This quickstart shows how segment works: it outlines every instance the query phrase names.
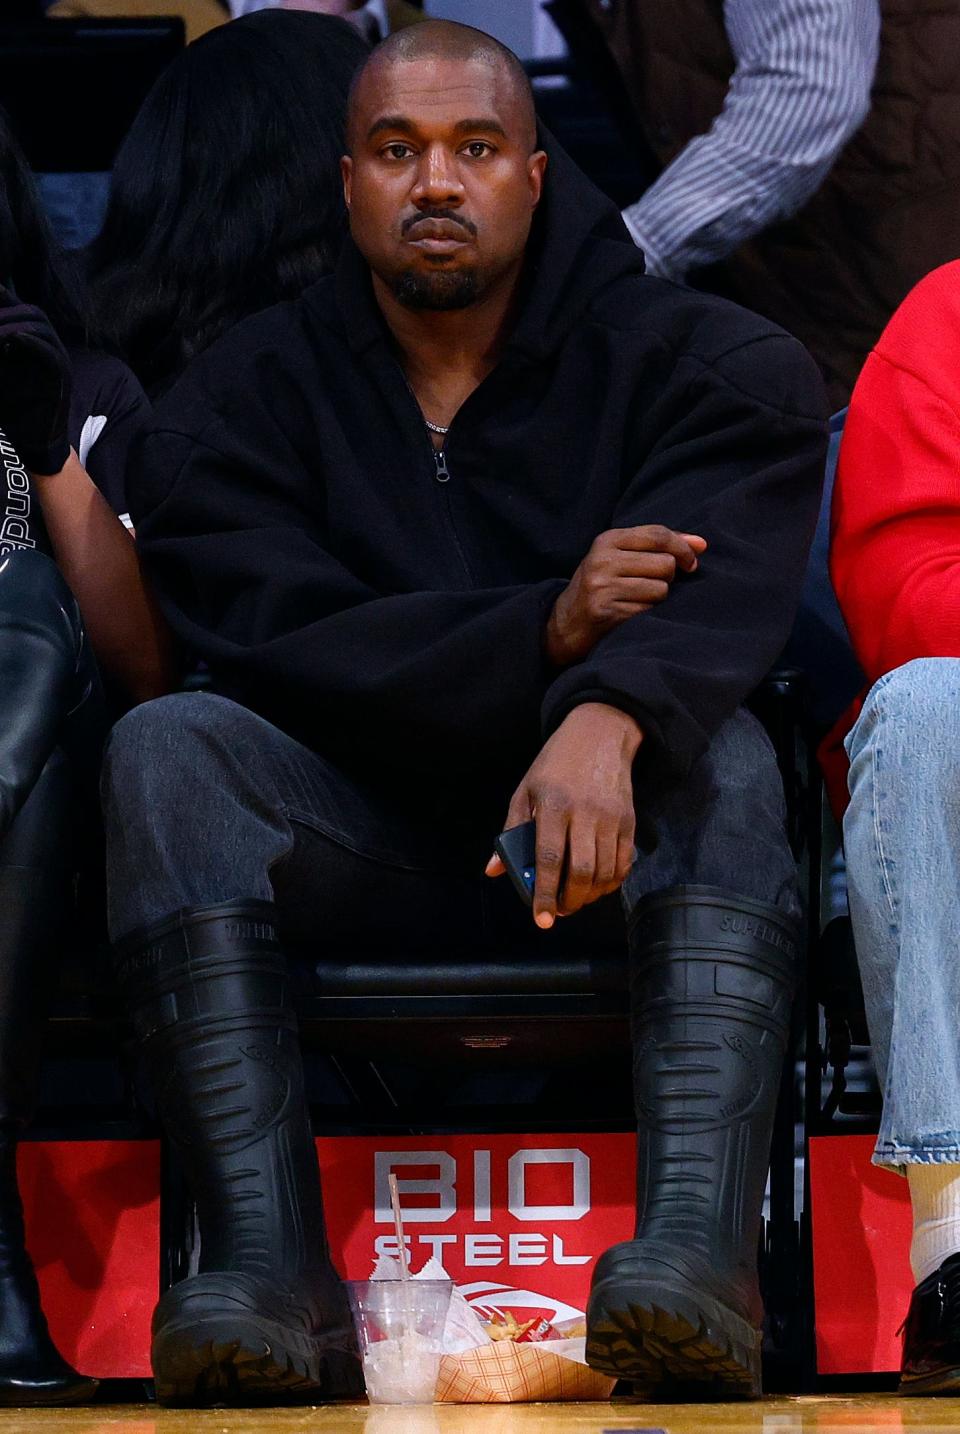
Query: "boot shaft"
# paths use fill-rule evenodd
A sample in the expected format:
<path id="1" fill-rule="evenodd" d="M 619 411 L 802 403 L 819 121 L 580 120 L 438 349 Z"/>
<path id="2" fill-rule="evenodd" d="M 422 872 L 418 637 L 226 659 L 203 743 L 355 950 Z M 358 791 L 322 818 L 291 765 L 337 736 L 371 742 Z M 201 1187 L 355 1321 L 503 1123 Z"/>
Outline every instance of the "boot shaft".
<path id="1" fill-rule="evenodd" d="M 0 1289 L 7 1280 L 19 1283 L 25 1280 L 35 1291 L 35 1281 L 29 1259 L 26 1253 L 23 1209 L 17 1178 L 16 1133 L 0 1123 Z"/>
<path id="2" fill-rule="evenodd" d="M 68 713 L 82 701 L 88 684 L 99 682 L 85 640 L 77 602 L 53 561 L 35 550 L 8 551 L 0 568 L 0 649 L 3 655 L 3 682 L 0 686 L 0 836 L 6 833 L 32 791 L 60 739 Z"/>
<path id="3" fill-rule="evenodd" d="M 125 941 L 117 952 L 118 974 L 141 1044 L 144 1065 L 164 1128 L 177 1153 L 196 1203 L 201 1239 L 201 1270 L 226 1270 L 282 1279 L 285 1273 L 299 1277 L 327 1259 L 321 1212 L 319 1174 L 304 1093 L 301 1057 L 284 956 L 277 939 L 271 905 L 247 901 L 188 912 Z"/>
<path id="4" fill-rule="evenodd" d="M 640 905 L 631 924 L 631 1009 L 638 1136 L 638 1238 L 682 1245 L 707 1257 L 711 1265 L 750 1285 L 754 1282 L 760 1213 L 767 1175 L 772 1127 L 789 1030 L 799 944 L 794 924 L 778 909 L 709 888 L 684 887 L 652 897 Z"/>
<path id="5" fill-rule="evenodd" d="M 29 797 L 0 841 L 0 1127 L 23 1130 L 32 1117 L 36 1096 L 37 1075 L 47 1006 L 55 980 L 58 951 L 65 918 L 71 899 L 71 845 L 70 818 L 72 787 L 65 760 L 57 753 L 49 760 Z"/>

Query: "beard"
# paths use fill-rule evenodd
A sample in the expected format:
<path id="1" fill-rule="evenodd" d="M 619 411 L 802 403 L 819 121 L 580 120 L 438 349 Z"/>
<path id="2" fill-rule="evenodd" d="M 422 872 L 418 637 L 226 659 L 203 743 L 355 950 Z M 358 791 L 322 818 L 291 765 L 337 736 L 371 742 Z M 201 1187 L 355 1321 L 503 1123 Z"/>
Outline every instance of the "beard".
<path id="1" fill-rule="evenodd" d="M 481 294 L 481 286 L 475 271 L 460 271 L 452 272 L 416 273 L 410 270 L 392 277 L 390 285 L 394 298 L 403 306 L 412 310 L 441 312 L 465 309 L 475 303 Z"/>

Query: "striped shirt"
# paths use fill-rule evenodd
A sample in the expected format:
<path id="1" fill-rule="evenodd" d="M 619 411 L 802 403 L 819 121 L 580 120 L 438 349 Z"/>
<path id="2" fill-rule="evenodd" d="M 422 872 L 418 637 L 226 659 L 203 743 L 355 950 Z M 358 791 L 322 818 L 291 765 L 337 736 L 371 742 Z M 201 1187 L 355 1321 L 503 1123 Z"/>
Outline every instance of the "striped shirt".
<path id="1" fill-rule="evenodd" d="M 707 134 L 692 140 L 637 203 L 624 210 L 624 221 L 647 259 L 647 271 L 680 281 L 692 269 L 723 259 L 752 235 L 799 210 L 818 188 L 846 143 L 867 117 L 879 46 L 880 22 L 879 0 L 724 0 L 724 22 L 737 65 L 722 110 Z"/>

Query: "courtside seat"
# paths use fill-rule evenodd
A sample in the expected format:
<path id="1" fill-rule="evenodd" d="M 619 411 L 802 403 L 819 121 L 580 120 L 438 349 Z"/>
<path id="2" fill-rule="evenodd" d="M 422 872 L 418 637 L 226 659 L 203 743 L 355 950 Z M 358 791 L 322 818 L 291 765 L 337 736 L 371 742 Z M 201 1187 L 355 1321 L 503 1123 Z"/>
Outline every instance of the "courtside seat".
<path id="1" fill-rule="evenodd" d="M 589 1052 L 599 1056 L 628 1043 L 625 951 L 611 950 L 549 956 L 542 953 L 491 951 L 487 957 L 459 956 L 454 949 L 435 954 L 325 952 L 320 962 L 312 951 L 299 951 L 293 964 L 303 1037 L 306 1047 L 345 1054 L 420 1056 L 429 1062 L 480 1052 L 526 1062 L 556 1059 L 576 1061 Z M 105 942 L 89 915 L 73 923 L 68 954 L 61 963 L 60 986 L 51 1006 L 49 1054 L 89 1049 L 91 1054 L 122 1050 L 124 1026 Z M 787 669 L 773 673 L 756 695 L 752 705 L 772 737 L 785 785 L 791 841 L 799 859 L 808 845 L 809 749 L 803 727 L 804 681 L 801 673 Z"/>
<path id="2" fill-rule="evenodd" d="M 578 1061 L 626 1041 L 626 952 L 585 953 L 580 957 L 546 961 L 527 950 L 509 956 L 501 951 L 463 961 L 450 956 L 379 961 L 348 956 L 325 956 L 321 966 L 301 973 L 298 1004 L 303 1040 L 320 1048 L 351 1055 L 361 1051 L 383 1057 L 407 1058 L 419 1048 L 431 1062 L 448 1061 L 477 1051 L 519 1062 Z"/>

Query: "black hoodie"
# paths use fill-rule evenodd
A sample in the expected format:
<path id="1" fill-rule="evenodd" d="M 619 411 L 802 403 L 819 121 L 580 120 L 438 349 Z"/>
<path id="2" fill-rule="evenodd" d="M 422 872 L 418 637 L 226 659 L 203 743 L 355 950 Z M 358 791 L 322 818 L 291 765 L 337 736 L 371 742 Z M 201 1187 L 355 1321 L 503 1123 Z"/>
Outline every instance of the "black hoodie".
<path id="1" fill-rule="evenodd" d="M 365 262 L 349 243 L 334 277 L 238 325 L 196 361 L 159 406 L 134 458 L 127 485 L 142 551 L 174 630 L 209 664 L 219 688 L 323 753 L 405 793 L 427 781 L 503 804 L 549 733 L 577 703 L 602 700 L 633 714 L 646 734 L 644 762 L 676 780 L 704 750 L 712 733 L 763 678 L 789 633 L 817 510 L 825 448 L 824 400 L 816 368 L 800 344 L 762 319 L 723 301 L 648 277 L 616 211 L 554 145 L 530 246 L 522 310 L 499 364 L 459 411 L 445 444 L 446 482 L 375 299 Z M 679 578 L 663 605 L 627 621 L 600 641 L 586 660 L 558 673 L 543 658 L 544 625 L 553 602 L 598 534 L 604 529 L 650 523 L 702 534 L 711 544 L 696 576 Z"/>

